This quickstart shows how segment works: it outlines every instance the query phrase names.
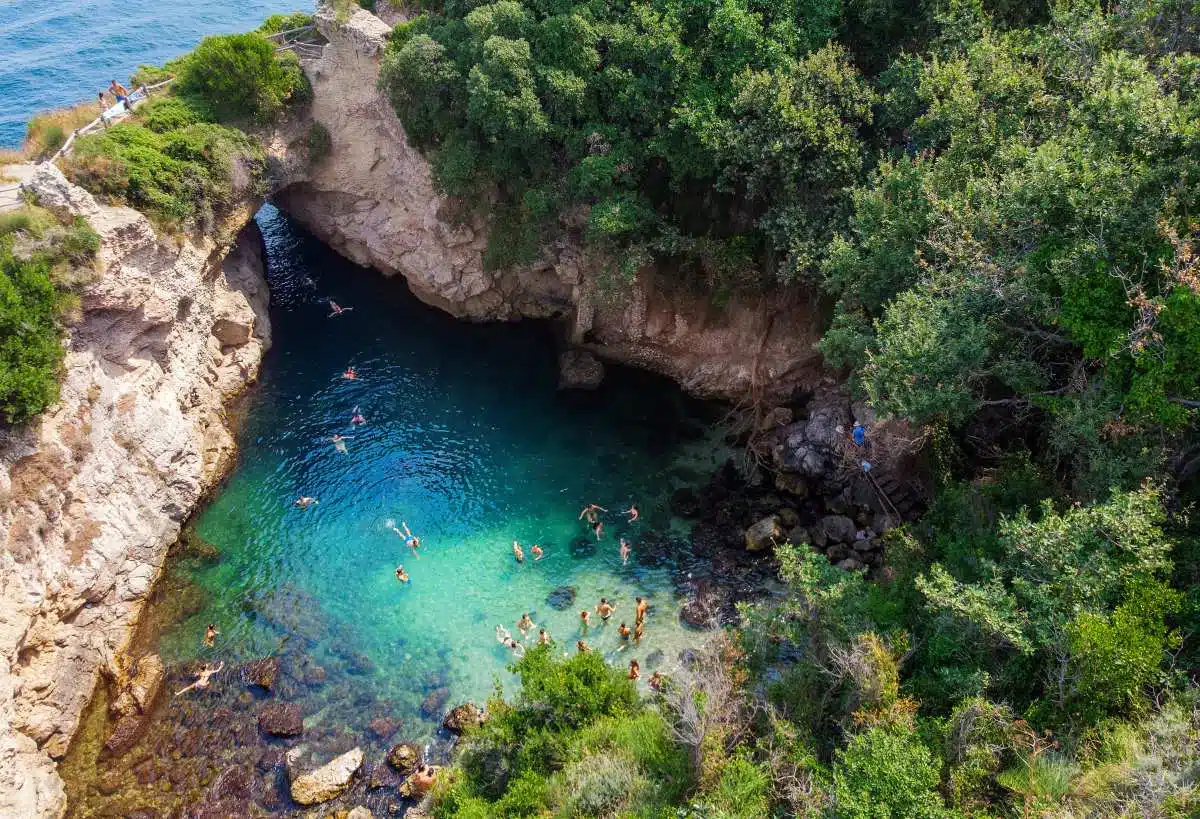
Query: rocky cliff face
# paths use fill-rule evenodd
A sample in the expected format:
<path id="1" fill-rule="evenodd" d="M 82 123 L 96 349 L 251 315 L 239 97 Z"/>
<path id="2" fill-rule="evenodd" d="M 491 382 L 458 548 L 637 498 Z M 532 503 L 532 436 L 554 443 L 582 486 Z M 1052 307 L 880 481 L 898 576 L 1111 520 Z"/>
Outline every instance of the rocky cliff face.
<path id="1" fill-rule="evenodd" d="M 819 318 L 810 300 L 795 296 L 735 300 L 719 308 L 682 288 L 670 287 L 666 276 L 650 268 L 640 272 L 637 283 L 612 294 L 597 284 L 607 260 L 592 258 L 575 242 L 565 239 L 545 248 L 536 264 L 502 271 L 484 270 L 483 259 L 488 227 L 482 217 L 456 218 L 463 208 L 435 192 L 428 162 L 408 142 L 402 125 L 377 85 L 379 62 L 390 26 L 363 9 L 340 21 L 330 4 L 318 4 L 317 26 L 329 41 L 322 58 L 305 65 L 315 91 L 311 117 L 330 131 L 333 150 L 299 181 L 277 194 L 278 203 L 345 256 L 390 275 L 402 274 L 417 297 L 454 315 L 475 320 L 509 320 L 526 317 L 559 319 L 565 326 L 564 339 L 577 348 L 666 374 L 697 395 L 727 397 L 781 397 L 816 384 L 821 361 L 813 346 L 820 334 Z"/>
<path id="2" fill-rule="evenodd" d="M 64 754 L 95 685 L 99 668 L 122 651 L 181 524 L 230 463 L 235 447 L 222 413 L 223 403 L 255 378 L 262 354 L 270 342 L 260 237 L 252 221 L 237 235 L 233 249 L 208 236 L 171 242 L 157 237 L 145 216 L 126 208 L 103 207 L 50 166 L 42 166 L 27 186 L 49 208 L 84 217 L 101 237 L 97 279 L 82 294 L 82 319 L 71 329 L 61 401 L 32 425 L 0 441 L 0 654 L 0 816 L 54 816 L 65 810 L 63 790 L 52 760 Z M 228 220 L 234 227 L 248 222 L 250 213 L 244 210 Z"/>

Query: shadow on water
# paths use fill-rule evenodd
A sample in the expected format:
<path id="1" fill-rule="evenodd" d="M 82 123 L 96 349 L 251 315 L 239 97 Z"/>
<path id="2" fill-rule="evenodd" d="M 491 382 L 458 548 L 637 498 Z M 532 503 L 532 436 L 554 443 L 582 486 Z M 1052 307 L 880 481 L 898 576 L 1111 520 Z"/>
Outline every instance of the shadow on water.
<path id="1" fill-rule="evenodd" d="M 266 239 L 274 345 L 242 410 L 239 466 L 193 525 L 201 557 L 174 558 L 170 584 L 157 605 L 169 621 L 154 646 L 168 663 L 170 691 L 183 687 L 201 662 L 225 662 L 227 670 L 205 691 L 159 698 L 147 734 L 126 754 L 95 767 L 106 721 L 97 704 L 68 764 L 73 816 L 130 815 L 144 802 L 163 816 L 183 806 L 229 799 L 271 811 L 292 810 L 280 768 L 283 749 L 303 742 L 314 764 L 357 745 L 374 766 L 393 742 L 412 739 L 444 753 L 446 737 L 437 727 L 448 706 L 467 699 L 484 700 L 497 683 L 511 689 L 511 653 L 495 639 L 498 623 L 512 632 L 525 611 L 567 651 L 579 637 L 578 612 L 606 596 L 618 606 L 613 625 L 591 628 L 587 642 L 618 664 L 634 656 L 669 662 L 696 637 L 679 623 L 676 588 L 692 578 L 678 543 L 686 531 L 667 512 L 669 492 L 714 468 L 727 455 L 709 426 L 721 410 L 687 398 L 669 382 L 643 372 L 612 366 L 603 387 L 593 392 L 558 392 L 555 329 L 545 323 L 469 324 L 419 303 L 404 286 L 345 260 L 269 206 L 258 217 Z M 305 720 L 300 738 L 269 739 L 257 724 L 266 706 L 293 702 Z M 637 647 L 622 646 L 615 624 L 632 613 L 635 594 L 652 602 L 645 641 Z M 251 661 L 278 657 L 279 671 L 269 693 L 250 685 Z M 606 506 L 604 538 L 598 542 L 577 515 L 588 501 Z M 395 789 L 368 790 L 369 773 L 346 798 L 385 809 Z M 422 540 L 414 552 L 395 531 L 407 524 Z M 624 566 L 617 552 L 619 538 L 629 538 L 634 554 Z M 210 621 L 221 630 L 214 648 L 200 639 Z M 512 540 L 526 545 L 526 562 L 513 560 Z M 252 772 L 247 781 L 222 773 L 231 765 Z M 319 501 L 305 511 L 292 505 L 303 494 Z M 635 501 L 642 514 L 634 524 L 622 513 Z M 534 562 L 528 548 L 537 542 L 546 558 Z M 396 564 L 403 564 L 411 582 L 397 582 Z M 349 311 L 331 317 L 330 298 Z M 344 452 L 330 439 L 343 434 Z"/>

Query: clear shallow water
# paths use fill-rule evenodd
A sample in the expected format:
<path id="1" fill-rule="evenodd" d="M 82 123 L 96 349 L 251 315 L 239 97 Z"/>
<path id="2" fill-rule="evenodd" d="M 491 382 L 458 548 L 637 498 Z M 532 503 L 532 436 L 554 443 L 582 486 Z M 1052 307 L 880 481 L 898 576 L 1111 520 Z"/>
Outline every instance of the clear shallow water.
<path id="1" fill-rule="evenodd" d="M 706 411 L 657 378 L 618 369 L 596 393 L 558 393 L 555 342 L 544 324 L 478 325 L 462 323 L 417 302 L 402 285 L 344 261 L 270 207 L 258 218 L 267 238 L 274 344 L 245 410 L 239 468 L 197 522 L 198 533 L 221 550 L 221 560 L 190 575 L 205 592 L 204 602 L 162 636 L 161 650 L 169 663 L 203 656 L 234 662 L 299 648 L 357 691 L 368 690 L 419 735 L 434 726 L 420 706 L 433 691 L 454 700 L 486 698 L 496 679 L 509 683 L 511 655 L 494 637 L 497 623 L 518 635 L 515 623 L 525 611 L 569 652 L 581 636 L 619 664 L 662 651 L 667 664 L 697 636 L 679 626 L 674 582 L 687 572 L 662 545 L 681 533 L 667 516 L 666 500 L 672 488 L 701 479 L 725 457 L 700 416 Z M 615 626 L 626 617 L 632 625 L 635 594 L 653 604 L 642 645 L 622 650 Z M 602 595 L 617 602 L 611 624 L 580 634 L 578 610 L 594 607 Z M 589 500 L 609 508 L 605 537 L 598 544 L 576 516 Z M 575 605 L 558 612 L 545 602 L 549 591 L 564 583 L 578 589 Z M 423 542 L 416 556 L 389 527 L 405 520 Z M 200 636 L 211 620 L 222 630 L 215 649 L 203 649 Z M 642 518 L 631 526 L 616 512 L 637 501 Z M 624 567 L 618 556 L 619 536 L 634 544 L 634 555 Z M 329 319 L 328 296 L 354 310 Z M 300 494 L 318 498 L 318 505 L 302 511 L 291 504 Z M 513 539 L 527 547 L 523 565 L 512 558 Z M 536 541 L 546 550 L 544 559 L 534 562 L 527 548 Z M 350 437 L 341 453 L 328 439 L 336 432 Z M 401 585 L 393 573 L 402 562 L 412 581 Z M 349 423 L 356 406 L 367 418 L 364 427 Z M 359 370 L 356 382 L 340 377 L 349 364 Z"/>
<path id="2" fill-rule="evenodd" d="M 203 36 L 255 29 L 270 14 L 299 10 L 312 11 L 314 0 L 206 0 L 197 3 L 180 0 L 77 0 L 50 3 L 45 0 L 0 0 L 0 148 L 15 148 L 21 143 L 29 116 L 39 111 L 91 100 L 114 78 L 124 82 L 139 64 L 160 64 L 193 48 Z"/>

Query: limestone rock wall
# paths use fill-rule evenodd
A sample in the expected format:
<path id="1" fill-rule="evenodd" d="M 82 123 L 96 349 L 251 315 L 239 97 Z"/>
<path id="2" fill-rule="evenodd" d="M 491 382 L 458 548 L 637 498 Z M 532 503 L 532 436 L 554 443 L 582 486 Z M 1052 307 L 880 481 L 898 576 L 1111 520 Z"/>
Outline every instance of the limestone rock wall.
<path id="1" fill-rule="evenodd" d="M 182 522 L 230 464 L 235 446 L 222 412 L 223 403 L 256 377 L 262 354 L 270 342 L 261 239 L 247 209 L 230 217 L 230 225 L 245 224 L 230 254 L 210 238 L 160 239 L 144 216 L 130 209 L 101 206 L 50 166 L 42 166 L 27 186 L 50 208 L 85 217 L 101 238 L 97 278 L 82 293 L 82 318 L 71 328 L 61 400 L 33 424 L 0 440 L 0 676 L 0 817 L 57 816 L 65 809 L 63 790 L 52 761 L 65 753 L 104 662 L 122 651 Z"/>
<path id="2" fill-rule="evenodd" d="M 704 396 L 777 398 L 817 384 L 821 361 L 813 346 L 821 331 L 813 301 L 799 294 L 737 300 L 718 307 L 684 288 L 670 286 L 669 276 L 652 269 L 641 270 L 635 285 L 606 289 L 598 283 L 611 260 L 589 257 L 577 242 L 565 238 L 545 248 L 536 264 L 502 271 L 485 271 L 482 260 L 489 228 L 483 218 L 435 192 L 428 162 L 407 140 L 403 127 L 378 85 L 379 62 L 390 27 L 365 9 L 339 20 L 330 4 L 321 2 L 316 15 L 318 28 L 329 41 L 321 59 L 305 63 L 314 91 L 312 118 L 330 130 L 331 153 L 277 195 L 276 202 L 345 256 L 390 275 L 401 274 L 417 297 L 454 315 L 473 320 L 509 320 L 527 317 L 560 319 L 566 341 L 604 357 L 645 367 L 676 379 L 689 391 Z"/>

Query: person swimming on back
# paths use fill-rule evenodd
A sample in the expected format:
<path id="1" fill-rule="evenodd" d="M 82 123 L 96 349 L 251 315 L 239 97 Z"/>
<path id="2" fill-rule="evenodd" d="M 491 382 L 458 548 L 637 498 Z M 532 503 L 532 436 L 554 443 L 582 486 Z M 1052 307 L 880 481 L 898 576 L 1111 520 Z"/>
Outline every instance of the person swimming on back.
<path id="1" fill-rule="evenodd" d="M 419 548 L 421 544 L 420 539 L 413 534 L 409 528 L 406 522 L 402 521 L 401 525 L 403 529 L 403 533 L 393 527 L 394 530 L 401 535 L 404 540 L 406 545 L 415 550 Z"/>
<path id="2" fill-rule="evenodd" d="M 523 563 L 525 558 L 524 553 L 518 541 L 514 540 L 512 549 L 514 556 L 518 563 Z"/>
<path id="3" fill-rule="evenodd" d="M 619 552 L 623 565 L 627 565 L 628 558 L 631 552 L 631 548 L 627 540 L 621 537 L 620 542 L 620 547 Z"/>
<path id="4" fill-rule="evenodd" d="M 211 623 L 208 625 L 204 636 L 203 643 L 206 647 L 214 647 L 215 643 L 215 639 L 219 632 L 215 624 Z"/>
<path id="5" fill-rule="evenodd" d="M 539 645 L 549 645 L 551 641 L 550 635 L 546 631 L 544 628 L 539 630 L 538 641 Z"/>
<path id="6" fill-rule="evenodd" d="M 527 632 L 533 629 L 535 625 L 528 613 L 523 613 L 523 614 L 517 625 L 518 630 L 525 636 Z"/>
<path id="7" fill-rule="evenodd" d="M 366 421 L 359 408 L 356 406 L 353 411 L 351 420 L 351 424 L 357 426 L 364 425 Z"/>
<path id="8" fill-rule="evenodd" d="M 356 380 L 358 376 L 357 372 L 355 367 L 350 366 L 343 372 L 342 376 L 344 380 Z"/>
<path id="9" fill-rule="evenodd" d="M 631 631 L 624 621 L 622 622 L 618 629 L 618 634 L 622 640 L 628 640 L 630 637 Z"/>
<path id="10" fill-rule="evenodd" d="M 342 308 L 337 302 L 332 299 L 328 300 L 330 306 L 331 312 L 328 317 L 335 317 L 354 309 L 351 307 Z"/>
<path id="11" fill-rule="evenodd" d="M 316 498 L 307 496 L 302 496 L 295 501 L 293 505 L 302 509 L 307 509 L 311 506 L 320 503 Z"/>
<path id="12" fill-rule="evenodd" d="M 636 659 L 631 659 L 629 668 L 628 679 L 636 682 L 640 677 L 640 665 Z"/>
<path id="13" fill-rule="evenodd" d="M 402 565 L 396 567 L 395 574 L 399 582 L 408 583 L 410 580 L 409 576 L 404 569 Z"/>
<path id="14" fill-rule="evenodd" d="M 631 504 L 630 508 L 625 512 L 628 516 L 628 522 L 631 523 L 637 521 L 640 514 L 636 504 Z"/>
<path id="15" fill-rule="evenodd" d="M 337 451 L 342 454 L 347 454 L 348 452 L 345 441 L 354 437 L 355 436 L 343 436 L 339 434 L 334 434 L 330 439 Z"/>
<path id="16" fill-rule="evenodd" d="M 615 607 L 602 597 L 595 609 L 597 613 L 601 616 L 602 621 L 607 621 L 614 611 Z"/>
<path id="17" fill-rule="evenodd" d="M 544 556 L 544 552 L 542 548 L 537 544 L 533 544 L 531 548 L 531 553 L 534 557 L 535 562 L 540 560 Z"/>

